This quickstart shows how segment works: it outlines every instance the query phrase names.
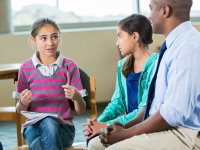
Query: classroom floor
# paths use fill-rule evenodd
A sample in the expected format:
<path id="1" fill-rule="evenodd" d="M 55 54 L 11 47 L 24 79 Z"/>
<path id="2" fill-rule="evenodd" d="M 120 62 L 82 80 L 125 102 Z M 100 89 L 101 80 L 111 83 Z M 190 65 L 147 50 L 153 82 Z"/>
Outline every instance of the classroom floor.
<path id="1" fill-rule="evenodd" d="M 16 130 L 16 126 L 15 122 L 0 122 L 0 141 L 2 142 L 3 148 L 5 150 L 9 150 L 17 146 L 17 139 Z M 74 122 L 76 130 L 75 142 L 82 142 L 86 141 L 85 137 L 83 135 L 83 131 L 82 133 L 83 128 L 82 125 L 86 120 L 86 119 L 90 117 L 90 112 L 88 109 L 85 114 L 81 115 L 77 115 L 74 111 L 73 114 L 74 118 Z M 106 104 L 100 104 L 98 105 L 97 106 L 98 114 L 101 114 L 103 110 L 104 109 Z"/>

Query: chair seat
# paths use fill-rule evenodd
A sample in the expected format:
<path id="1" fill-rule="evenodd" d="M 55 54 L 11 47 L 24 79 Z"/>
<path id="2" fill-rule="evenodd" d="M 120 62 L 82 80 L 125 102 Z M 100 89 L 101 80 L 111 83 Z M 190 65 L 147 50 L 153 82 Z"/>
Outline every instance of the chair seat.
<path id="1" fill-rule="evenodd" d="M 17 147 L 10 149 L 13 150 L 28 150 L 28 145 L 23 145 L 21 146 L 15 146 Z"/>

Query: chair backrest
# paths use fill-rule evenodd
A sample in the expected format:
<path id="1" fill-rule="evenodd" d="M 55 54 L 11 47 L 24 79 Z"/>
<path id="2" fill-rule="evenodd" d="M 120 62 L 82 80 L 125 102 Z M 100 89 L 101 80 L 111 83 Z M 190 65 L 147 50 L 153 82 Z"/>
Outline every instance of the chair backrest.
<path id="1" fill-rule="evenodd" d="M 96 97 L 96 79 L 95 77 L 91 77 L 86 74 L 83 70 L 79 68 L 80 72 L 80 75 L 83 86 L 83 88 L 87 90 L 88 94 L 84 99 L 86 102 L 86 106 L 89 110 L 90 109 L 91 114 L 91 118 L 97 118 L 97 114 Z M 24 142 L 23 138 L 21 134 L 21 126 L 24 122 L 25 123 L 26 118 L 20 114 L 16 112 L 17 114 L 16 125 L 17 123 L 17 136 L 18 146 L 20 146 L 24 144 Z"/>
<path id="2" fill-rule="evenodd" d="M 85 73 L 87 72 L 85 72 L 81 69 L 79 67 L 79 71 L 82 84 L 84 89 L 87 90 L 87 96 L 84 97 L 84 99 L 86 103 L 86 107 L 88 110 L 91 106 L 90 101 L 91 97 L 90 86 L 90 77 Z"/>
<path id="3" fill-rule="evenodd" d="M 87 92 L 87 96 L 83 97 L 84 101 L 85 99 L 86 105 L 86 109 L 90 109 L 91 111 L 91 118 L 96 118 L 97 116 L 96 99 L 96 81 L 95 77 L 90 77 L 86 72 L 79 68 L 79 71 L 81 80 L 83 87 Z M 71 108 L 74 109 L 74 103 L 71 101 L 69 101 Z"/>
<path id="4" fill-rule="evenodd" d="M 86 74 L 86 72 L 85 72 L 81 69 L 79 68 L 80 75 L 81 81 L 83 85 L 83 88 L 87 90 L 88 94 L 88 95 L 84 97 L 84 99 L 86 103 L 86 108 L 91 110 L 91 118 L 97 118 L 97 114 L 96 99 L 96 81 L 95 77 L 91 77 Z"/>

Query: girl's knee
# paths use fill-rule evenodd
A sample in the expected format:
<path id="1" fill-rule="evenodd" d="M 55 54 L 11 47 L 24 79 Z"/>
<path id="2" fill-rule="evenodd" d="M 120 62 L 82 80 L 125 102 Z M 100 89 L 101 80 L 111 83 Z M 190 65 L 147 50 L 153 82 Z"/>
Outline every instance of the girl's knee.
<path id="1" fill-rule="evenodd" d="M 30 145 L 34 140 L 40 136 L 38 128 L 37 129 L 36 125 L 31 125 L 33 126 L 30 126 L 25 129 L 24 128 L 23 137 L 28 145 Z"/>
<path id="2" fill-rule="evenodd" d="M 42 150 L 41 144 L 40 137 L 36 138 L 29 146 L 29 149 L 32 150 L 37 150 L 35 149 L 39 150 Z"/>
<path id="3" fill-rule="evenodd" d="M 47 117 L 45 118 L 41 121 L 40 126 L 44 129 L 46 129 L 54 131 L 58 129 L 59 127 L 60 129 L 60 125 L 59 122 L 57 122 L 54 118 L 50 117 Z"/>
<path id="4" fill-rule="evenodd" d="M 61 131 L 60 130 L 60 124 L 55 120 L 51 117 L 47 117 L 43 119 L 40 123 L 40 132 L 43 136 L 43 134 L 53 137 L 57 135 L 58 133 L 59 135 Z"/>

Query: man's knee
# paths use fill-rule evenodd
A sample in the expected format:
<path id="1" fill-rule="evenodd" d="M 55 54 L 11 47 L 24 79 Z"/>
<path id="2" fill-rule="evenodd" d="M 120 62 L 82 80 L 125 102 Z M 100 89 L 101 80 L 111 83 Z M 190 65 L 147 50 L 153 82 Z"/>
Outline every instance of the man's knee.
<path id="1" fill-rule="evenodd" d="M 96 137 L 90 140 L 88 144 L 88 148 L 86 149 L 91 150 L 104 150 L 105 148 L 100 141 L 99 136 Z"/>
<path id="2" fill-rule="evenodd" d="M 90 150 L 96 150 L 95 145 L 95 141 L 96 141 L 94 137 L 93 139 L 92 139 L 89 141 L 87 149 Z"/>

